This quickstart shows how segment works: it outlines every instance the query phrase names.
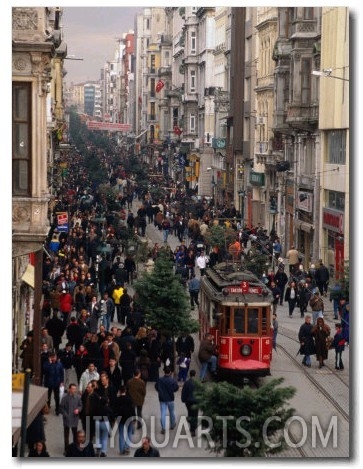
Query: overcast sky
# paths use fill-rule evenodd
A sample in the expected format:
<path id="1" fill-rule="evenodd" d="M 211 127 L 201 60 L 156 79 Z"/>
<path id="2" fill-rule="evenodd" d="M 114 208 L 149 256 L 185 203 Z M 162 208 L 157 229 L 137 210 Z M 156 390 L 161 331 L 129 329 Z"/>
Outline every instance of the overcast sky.
<path id="1" fill-rule="evenodd" d="M 105 62 L 114 58 L 115 51 L 117 44 L 117 38 L 122 38 L 123 34 L 129 31 L 135 29 L 135 18 L 137 13 L 144 10 L 140 7 L 104 7 L 64 7 L 62 20 L 64 41 L 67 43 L 67 55 L 83 59 L 82 61 L 78 60 L 66 60 L 64 65 L 67 71 L 66 79 L 68 86 L 71 82 L 78 83 L 90 80 L 98 80 L 100 77 L 100 69 L 104 67 Z"/>

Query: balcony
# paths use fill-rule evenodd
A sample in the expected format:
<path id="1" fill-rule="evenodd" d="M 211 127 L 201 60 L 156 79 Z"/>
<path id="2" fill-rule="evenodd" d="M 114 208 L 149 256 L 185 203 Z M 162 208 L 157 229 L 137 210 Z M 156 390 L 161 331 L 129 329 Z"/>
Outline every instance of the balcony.
<path id="1" fill-rule="evenodd" d="M 157 116 L 154 114 L 148 114 L 148 119 L 149 123 L 151 121 L 155 121 L 157 120 Z"/>
<path id="2" fill-rule="evenodd" d="M 158 72 L 158 76 L 160 77 L 171 76 L 172 71 L 171 70 L 171 66 L 163 66 L 159 68 Z"/>
<path id="3" fill-rule="evenodd" d="M 318 122 L 319 112 L 319 108 L 318 104 L 306 105 L 297 103 L 293 104 L 287 104 L 287 113 L 286 122 L 293 127 L 304 130 L 311 130 L 317 128 Z"/>

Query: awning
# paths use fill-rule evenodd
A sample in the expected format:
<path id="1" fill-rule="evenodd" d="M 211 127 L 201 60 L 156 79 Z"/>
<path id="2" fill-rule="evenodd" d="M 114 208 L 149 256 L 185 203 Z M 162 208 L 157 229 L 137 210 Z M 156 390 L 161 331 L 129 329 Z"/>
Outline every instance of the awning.
<path id="1" fill-rule="evenodd" d="M 30 384 L 29 392 L 29 396 L 27 420 L 27 426 L 29 426 L 47 402 L 48 394 L 47 388 Z M 15 445 L 19 441 L 21 433 L 22 405 L 23 407 L 23 392 L 12 392 L 12 444 Z"/>
<path id="2" fill-rule="evenodd" d="M 313 225 L 309 223 L 298 220 L 297 219 L 294 223 L 295 227 L 300 230 L 304 231 L 308 233 L 313 233 L 311 232 L 315 229 Z"/>

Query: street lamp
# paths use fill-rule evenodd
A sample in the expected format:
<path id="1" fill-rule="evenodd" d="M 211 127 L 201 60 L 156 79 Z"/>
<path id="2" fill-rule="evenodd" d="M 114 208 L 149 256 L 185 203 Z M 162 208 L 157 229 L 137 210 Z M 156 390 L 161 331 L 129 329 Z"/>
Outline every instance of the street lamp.
<path id="1" fill-rule="evenodd" d="M 330 68 L 328 69 L 323 69 L 322 71 L 316 70 L 312 71 L 312 75 L 320 77 L 328 77 L 338 79 L 344 81 L 349 81 L 349 79 L 347 78 L 340 77 L 331 75 L 331 74 L 333 70 Z"/>

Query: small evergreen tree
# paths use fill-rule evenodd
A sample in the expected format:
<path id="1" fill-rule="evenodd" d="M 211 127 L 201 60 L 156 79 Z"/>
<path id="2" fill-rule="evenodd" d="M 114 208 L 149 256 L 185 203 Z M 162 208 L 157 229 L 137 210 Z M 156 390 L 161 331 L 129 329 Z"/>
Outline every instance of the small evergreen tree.
<path id="1" fill-rule="evenodd" d="M 294 414 L 294 409 L 287 407 L 287 401 L 294 396 L 296 389 L 292 387 L 281 387 L 284 378 L 278 378 L 270 381 L 256 390 L 248 387 L 241 389 L 227 382 L 204 384 L 197 382 L 195 393 L 197 404 L 203 415 L 211 419 L 212 424 L 209 435 L 216 446 L 210 450 L 218 454 L 223 452 L 224 457 L 264 457 L 268 454 L 280 452 L 287 447 L 283 437 L 283 430 L 287 420 Z"/>
<path id="2" fill-rule="evenodd" d="M 145 312 L 147 322 L 153 327 L 160 331 L 170 331 L 174 345 L 174 358 L 175 356 L 175 337 L 182 332 L 192 333 L 199 330 L 199 323 L 191 317 L 191 311 L 186 291 L 180 281 L 179 276 L 174 274 L 172 261 L 166 250 L 162 249 L 155 262 L 153 271 L 149 273 L 145 272 L 134 284 L 137 302 Z"/>

